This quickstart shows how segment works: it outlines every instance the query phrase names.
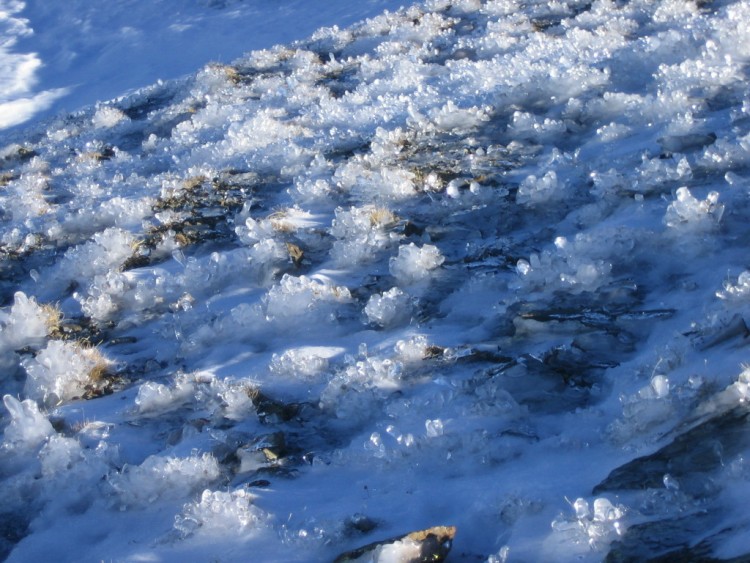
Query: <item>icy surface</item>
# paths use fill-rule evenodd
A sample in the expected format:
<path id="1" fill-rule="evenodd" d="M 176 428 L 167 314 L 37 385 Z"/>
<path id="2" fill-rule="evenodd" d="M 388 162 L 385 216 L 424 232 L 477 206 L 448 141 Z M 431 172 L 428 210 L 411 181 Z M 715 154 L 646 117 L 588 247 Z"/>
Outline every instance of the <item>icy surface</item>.
<path id="1" fill-rule="evenodd" d="M 0 146 L 0 391 L 4 397 L 0 467 L 0 553 L 10 561 L 326 561 L 362 546 L 435 526 L 457 526 L 449 561 L 572 561 L 717 560 L 749 556 L 750 334 L 750 221 L 750 3 L 746 0 L 633 2 L 431 0 L 348 25 L 318 28 L 309 38 L 249 52 L 230 64 L 214 61 L 179 79 L 160 82 L 14 132 Z M 408 560 L 420 547 L 410 541 L 376 548 L 379 561 Z M 221 14 L 250 14 L 253 2 L 196 2 Z M 16 37 L 25 34 L 20 2 L 0 2 Z"/>

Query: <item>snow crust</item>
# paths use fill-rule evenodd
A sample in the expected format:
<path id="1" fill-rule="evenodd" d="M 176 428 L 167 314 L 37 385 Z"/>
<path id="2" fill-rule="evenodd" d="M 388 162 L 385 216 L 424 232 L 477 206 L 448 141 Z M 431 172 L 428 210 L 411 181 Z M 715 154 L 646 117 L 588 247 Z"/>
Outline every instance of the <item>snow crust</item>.
<path id="1" fill-rule="evenodd" d="M 322 561 L 375 541 L 437 526 L 458 527 L 449 561 L 646 560 L 657 557 L 746 557 L 750 525 L 745 515 L 750 479 L 748 455 L 750 276 L 747 253 L 750 182 L 750 3 L 745 0 L 715 2 L 429 0 L 344 26 L 320 27 L 309 38 L 248 52 L 230 64 L 215 61 L 180 79 L 162 81 L 13 132 L 0 146 L 0 386 L 3 396 L 0 489 L 3 495 L 1 555 L 9 560 Z M 21 2 L 0 1 L 11 38 L 0 50 L 26 97 L 33 64 L 8 50 L 28 29 Z M 421 547 L 410 539 L 377 547 L 368 560 L 409 560 Z M 238 21 L 253 13 L 249 2 L 200 2 Z M 173 28 L 201 24 L 175 15 Z"/>

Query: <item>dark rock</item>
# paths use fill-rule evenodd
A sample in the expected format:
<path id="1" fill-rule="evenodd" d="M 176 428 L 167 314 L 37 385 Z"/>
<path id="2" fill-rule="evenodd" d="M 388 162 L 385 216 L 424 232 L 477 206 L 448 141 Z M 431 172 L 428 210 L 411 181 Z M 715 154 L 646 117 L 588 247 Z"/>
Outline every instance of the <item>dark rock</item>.
<path id="1" fill-rule="evenodd" d="M 747 530 L 725 528 L 715 533 L 711 532 L 722 518 L 720 512 L 703 510 L 673 518 L 637 524 L 629 528 L 622 539 L 613 543 L 605 561 L 609 563 L 737 563 L 750 561 L 750 553 L 728 559 L 721 559 L 714 556 L 715 548 L 720 545 L 729 535 L 746 534 Z"/>
<path id="2" fill-rule="evenodd" d="M 15 166 L 29 161 L 38 154 L 35 150 L 27 146 L 17 145 L 12 145 L 5 148 L 0 155 L 0 169 Z"/>
<path id="3" fill-rule="evenodd" d="M 271 482 L 265 479 L 260 479 L 249 482 L 246 487 L 266 487 L 270 486 Z"/>
<path id="4" fill-rule="evenodd" d="M 345 528 L 347 532 L 354 532 L 363 534 L 368 533 L 377 528 L 378 524 L 376 521 L 364 515 L 358 513 L 349 518 L 345 522 Z"/>
<path id="5" fill-rule="evenodd" d="M 414 532 L 401 536 L 375 542 L 362 547 L 342 554 L 335 559 L 334 563 L 340 563 L 360 561 L 369 561 L 386 546 L 403 542 L 405 551 L 408 545 L 413 545 L 413 555 L 409 554 L 408 559 L 401 558 L 399 563 L 426 563 L 430 562 L 439 563 L 443 561 L 451 549 L 456 530 L 454 526 L 437 526 L 428 529 Z"/>
<path id="6" fill-rule="evenodd" d="M 21 515 L 16 513 L 0 512 L 0 559 L 3 559 L 9 555 L 12 550 L 14 545 L 20 541 L 27 535 L 29 523 L 28 519 Z"/>
<path id="7" fill-rule="evenodd" d="M 301 405 L 297 403 L 283 403 L 271 398 L 257 388 L 249 388 L 248 395 L 256 408 L 259 418 L 263 423 L 286 422 L 294 418 L 300 411 Z"/>
<path id="8" fill-rule="evenodd" d="M 667 136 L 658 139 L 658 142 L 664 151 L 671 153 L 683 153 L 699 149 L 712 144 L 716 141 L 717 137 L 715 133 L 710 133 L 706 134 L 691 134 L 676 136 Z"/>
<path id="9" fill-rule="evenodd" d="M 669 474 L 676 479 L 685 493 L 699 497 L 705 496 L 711 490 L 709 474 L 723 466 L 725 460 L 730 459 L 739 454 L 750 446 L 750 424 L 748 417 L 750 410 L 744 406 L 739 406 L 707 420 L 678 436 L 670 443 L 652 454 L 635 459 L 615 469 L 600 483 L 593 488 L 595 496 L 605 491 L 624 490 L 636 490 L 663 487 L 664 475 Z"/>
<path id="10" fill-rule="evenodd" d="M 741 315 L 737 314 L 725 323 L 718 326 L 688 334 L 691 338 L 693 344 L 698 350 L 703 351 L 730 341 L 735 339 L 744 340 L 750 335 L 750 331 L 747 326 L 744 319 Z"/>

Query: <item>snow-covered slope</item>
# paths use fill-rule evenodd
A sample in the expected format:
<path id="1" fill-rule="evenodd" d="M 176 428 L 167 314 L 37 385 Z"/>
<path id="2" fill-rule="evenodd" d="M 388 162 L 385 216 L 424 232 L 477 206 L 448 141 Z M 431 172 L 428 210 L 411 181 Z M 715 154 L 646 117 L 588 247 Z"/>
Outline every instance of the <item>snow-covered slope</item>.
<path id="1" fill-rule="evenodd" d="M 210 64 L 185 79 L 160 83 L 18 134 L 1 152 L 2 256 L 0 357 L 5 408 L 1 466 L 3 548 L 10 561 L 55 560 L 84 561 L 323 561 L 371 542 L 437 526 L 456 526 L 450 561 L 628 561 L 748 557 L 750 491 L 747 350 L 750 280 L 747 252 L 750 175 L 749 1 L 540 2 L 434 0 L 345 28 L 322 28 L 303 41 L 251 53 L 230 65 Z M 417 548 L 407 540 L 374 550 L 383 562 Z"/>
<path id="2" fill-rule="evenodd" d="M 251 49 L 266 48 L 306 37 L 321 26 L 348 25 L 362 18 L 376 15 L 386 9 L 396 9 L 404 3 L 393 0 L 362 0 L 355 2 L 335 0 L 152 0 L 148 2 L 117 0 L 104 3 L 87 0 L 0 0 L 0 130 L 59 113 L 64 109 L 71 110 L 122 95 L 127 91 L 162 80 L 178 78 L 211 61 L 227 63 Z"/>

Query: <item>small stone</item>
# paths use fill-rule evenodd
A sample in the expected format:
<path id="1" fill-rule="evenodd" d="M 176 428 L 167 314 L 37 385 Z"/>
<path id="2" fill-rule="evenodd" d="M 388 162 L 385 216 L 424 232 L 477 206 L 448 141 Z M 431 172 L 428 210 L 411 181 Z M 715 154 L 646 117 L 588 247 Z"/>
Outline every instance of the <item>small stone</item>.
<path id="1" fill-rule="evenodd" d="M 371 543 L 362 547 L 342 554 L 335 559 L 334 563 L 359 562 L 399 561 L 401 563 L 425 563 L 430 562 L 439 563 L 443 561 L 451 549 L 456 530 L 455 526 L 437 526 L 428 529 L 412 532 L 406 535 Z"/>

